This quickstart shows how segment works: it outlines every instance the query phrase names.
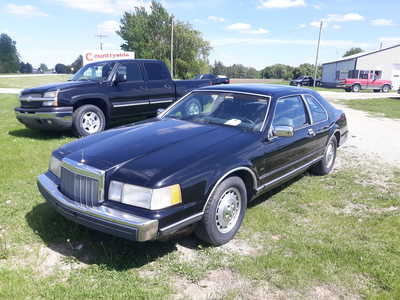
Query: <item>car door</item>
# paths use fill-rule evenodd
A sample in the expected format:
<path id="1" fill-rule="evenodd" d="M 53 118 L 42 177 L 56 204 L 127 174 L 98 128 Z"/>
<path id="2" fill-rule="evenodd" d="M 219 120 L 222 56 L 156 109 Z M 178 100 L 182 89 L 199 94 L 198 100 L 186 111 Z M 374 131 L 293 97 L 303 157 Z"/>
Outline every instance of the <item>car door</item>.
<path id="1" fill-rule="evenodd" d="M 311 161 L 310 153 L 313 151 L 312 145 L 311 122 L 304 101 L 300 95 L 292 95 L 277 99 L 274 113 L 270 130 L 270 138 L 266 142 L 267 152 L 264 159 L 264 168 L 266 172 L 260 176 L 261 184 L 267 184 L 285 177 L 287 175 L 294 172 Z M 272 133 L 275 126 L 291 126 L 294 130 L 294 135 L 290 137 L 274 137 Z"/>
<path id="2" fill-rule="evenodd" d="M 128 61 L 126 62 L 122 62 L 117 66 L 116 75 L 117 80 L 113 82 L 110 93 L 110 98 L 113 107 L 112 114 L 112 119 L 121 118 L 128 118 L 137 115 L 145 114 L 149 109 L 149 101 L 146 93 L 145 84 L 142 71 L 138 62 Z"/>
<path id="3" fill-rule="evenodd" d="M 147 78 L 147 87 L 150 105 L 149 107 L 151 112 L 155 113 L 158 108 L 165 108 L 169 106 L 175 99 L 175 86 L 165 65 L 157 62 L 144 62 L 143 64 Z"/>
<path id="4" fill-rule="evenodd" d="M 328 114 L 326 110 L 314 96 L 309 94 L 303 94 L 302 97 L 306 104 L 310 117 L 311 125 L 309 129 L 309 138 L 311 142 L 310 147 L 312 148 L 311 157 L 313 160 L 323 155 L 327 143 L 329 138 L 329 133 L 330 123 L 328 118 Z"/>

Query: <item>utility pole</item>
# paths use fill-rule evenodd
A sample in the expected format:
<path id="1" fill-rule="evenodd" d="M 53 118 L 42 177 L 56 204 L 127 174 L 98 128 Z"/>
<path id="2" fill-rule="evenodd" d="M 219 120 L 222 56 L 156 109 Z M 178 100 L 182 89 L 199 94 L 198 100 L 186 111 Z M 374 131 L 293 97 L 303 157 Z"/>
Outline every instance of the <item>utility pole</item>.
<path id="1" fill-rule="evenodd" d="M 316 56 L 315 63 L 314 81 L 313 84 L 314 88 L 316 85 L 316 80 L 318 68 L 318 64 L 319 50 L 320 46 L 321 34 L 323 26 L 323 22 L 321 19 L 320 26 L 319 35 L 318 40 Z"/>
<path id="2" fill-rule="evenodd" d="M 171 55 L 170 59 L 171 65 L 171 72 L 172 80 L 174 77 L 174 57 L 173 53 L 174 47 L 173 48 L 174 44 L 173 42 L 174 38 L 174 20 L 172 15 L 171 22 Z"/>
<path id="3" fill-rule="evenodd" d="M 99 37 L 99 42 L 100 50 L 103 50 L 103 44 L 102 39 L 108 36 L 103 34 L 98 33 L 100 34 L 95 35 L 98 39 Z"/>

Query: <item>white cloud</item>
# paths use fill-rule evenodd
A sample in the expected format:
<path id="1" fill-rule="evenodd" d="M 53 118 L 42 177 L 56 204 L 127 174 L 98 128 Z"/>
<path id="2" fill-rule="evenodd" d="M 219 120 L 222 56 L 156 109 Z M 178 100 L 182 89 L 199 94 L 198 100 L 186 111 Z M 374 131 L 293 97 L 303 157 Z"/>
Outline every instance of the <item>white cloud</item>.
<path id="1" fill-rule="evenodd" d="M 319 4 L 315 4 L 311 6 L 314 6 L 312 7 L 318 10 L 322 9 L 321 8 L 321 5 Z"/>
<path id="2" fill-rule="evenodd" d="M 343 22 L 356 21 L 360 21 L 364 20 L 364 17 L 361 15 L 357 13 L 348 13 L 346 14 L 341 15 L 337 14 L 330 14 L 324 19 L 328 22 Z"/>
<path id="3" fill-rule="evenodd" d="M 308 24 L 312 27 L 319 28 L 320 26 L 320 21 L 313 21 Z"/>
<path id="4" fill-rule="evenodd" d="M 70 7 L 87 11 L 92 12 L 97 12 L 109 14 L 120 14 L 126 11 L 133 11 L 135 7 L 144 7 L 148 10 L 150 6 L 150 2 L 147 0 L 56 0 Z"/>
<path id="5" fill-rule="evenodd" d="M 232 30 L 249 30 L 251 29 L 251 25 L 250 24 L 242 23 L 236 23 L 232 24 L 226 27 L 227 29 Z"/>
<path id="6" fill-rule="evenodd" d="M 260 29 L 255 29 L 243 31 L 243 33 L 252 34 L 258 35 L 259 34 L 265 34 L 269 33 L 269 31 L 263 28 L 258 28 Z"/>
<path id="7" fill-rule="evenodd" d="M 6 7 L 6 12 L 10 14 L 20 15 L 27 16 L 48 16 L 48 14 L 47 14 L 36 7 L 31 5 L 24 5 L 8 4 Z"/>
<path id="8" fill-rule="evenodd" d="M 304 0 L 261 0 L 259 5 L 258 8 L 280 8 L 299 7 L 304 6 L 306 5 Z"/>
<path id="9" fill-rule="evenodd" d="M 120 23 L 114 20 L 109 20 L 102 23 L 97 26 L 99 32 L 102 33 L 115 33 L 120 27 Z"/>
<path id="10" fill-rule="evenodd" d="M 215 22 L 225 22 L 225 19 L 220 17 L 213 16 L 209 16 L 208 19 Z"/>
<path id="11" fill-rule="evenodd" d="M 300 24 L 299 23 L 298 28 L 302 29 L 307 27 L 307 25 L 305 24 Z"/>
<path id="12" fill-rule="evenodd" d="M 336 24 L 332 26 L 332 28 L 337 30 L 342 28 L 342 26 L 337 24 Z"/>
<path id="13" fill-rule="evenodd" d="M 375 19 L 371 21 L 371 25 L 376 26 L 390 26 L 394 25 L 393 20 L 389 19 L 379 18 L 380 19 Z"/>
<path id="14" fill-rule="evenodd" d="M 279 39 L 257 38 L 224 38 L 222 39 L 212 40 L 210 44 L 214 47 L 218 47 L 247 44 L 248 45 L 266 45 L 270 44 L 291 45 L 316 46 L 317 40 L 306 40 L 284 39 Z M 321 46 L 327 46 L 341 48 L 356 47 L 367 48 L 374 46 L 368 43 L 357 42 L 349 40 L 321 40 Z"/>

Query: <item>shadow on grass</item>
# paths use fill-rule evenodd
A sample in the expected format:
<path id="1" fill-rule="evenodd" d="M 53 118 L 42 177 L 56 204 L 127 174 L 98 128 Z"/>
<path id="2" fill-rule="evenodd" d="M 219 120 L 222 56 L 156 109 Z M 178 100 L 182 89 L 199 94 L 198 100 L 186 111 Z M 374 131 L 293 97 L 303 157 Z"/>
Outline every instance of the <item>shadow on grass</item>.
<path id="1" fill-rule="evenodd" d="M 43 241 L 49 248 L 67 257 L 72 257 L 83 263 L 101 265 L 107 269 L 120 271 L 135 268 L 139 268 L 177 250 L 176 244 L 180 244 L 185 247 L 193 249 L 198 249 L 201 244 L 203 249 L 205 247 L 198 239 L 188 235 L 192 232 L 182 232 L 165 241 L 135 242 L 130 241 L 109 235 L 90 229 L 72 222 L 60 215 L 47 203 L 42 203 L 33 208 L 30 212 L 26 214 L 26 219 L 29 225 L 32 229 Z"/>
<path id="2" fill-rule="evenodd" d="M 74 137 L 74 136 L 71 131 L 44 131 L 25 128 L 23 129 L 18 129 L 9 131 L 8 134 L 14 137 L 23 138 L 30 138 L 40 140 L 48 140 L 64 138 L 70 138 Z"/>

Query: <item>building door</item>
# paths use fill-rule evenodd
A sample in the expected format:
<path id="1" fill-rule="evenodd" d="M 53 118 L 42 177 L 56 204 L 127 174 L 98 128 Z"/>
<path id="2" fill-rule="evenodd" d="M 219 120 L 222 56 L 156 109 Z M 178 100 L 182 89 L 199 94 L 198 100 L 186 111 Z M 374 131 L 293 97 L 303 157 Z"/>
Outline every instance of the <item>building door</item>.
<path id="1" fill-rule="evenodd" d="M 393 64 L 392 75 L 392 82 L 393 86 L 392 89 L 397 90 L 400 88 L 400 64 Z"/>

